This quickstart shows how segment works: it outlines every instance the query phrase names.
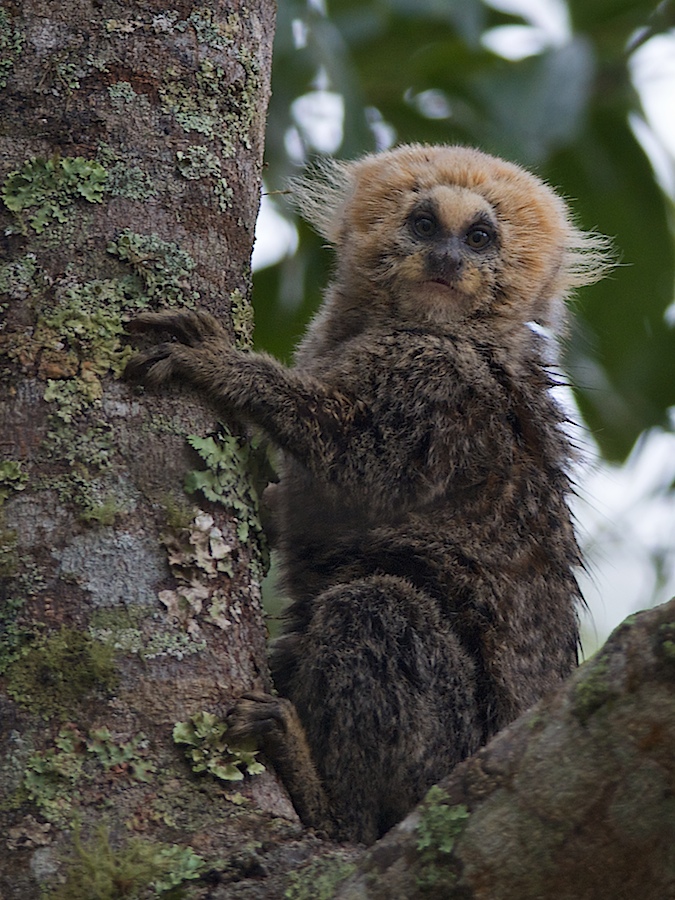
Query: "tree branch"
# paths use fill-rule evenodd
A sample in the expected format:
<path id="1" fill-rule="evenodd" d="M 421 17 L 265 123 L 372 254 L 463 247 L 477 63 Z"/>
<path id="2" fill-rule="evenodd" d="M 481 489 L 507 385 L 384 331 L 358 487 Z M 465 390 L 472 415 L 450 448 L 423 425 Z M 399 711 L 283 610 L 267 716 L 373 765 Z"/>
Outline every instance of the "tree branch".
<path id="1" fill-rule="evenodd" d="M 675 599 L 662 606 L 630 617 L 613 632 L 605 646 L 557 692 L 541 701 L 433 789 L 421 805 L 362 858 L 357 871 L 334 896 L 345 899 L 442 898 L 446 900 L 623 900 L 660 900 L 675 896 L 675 757 Z"/>

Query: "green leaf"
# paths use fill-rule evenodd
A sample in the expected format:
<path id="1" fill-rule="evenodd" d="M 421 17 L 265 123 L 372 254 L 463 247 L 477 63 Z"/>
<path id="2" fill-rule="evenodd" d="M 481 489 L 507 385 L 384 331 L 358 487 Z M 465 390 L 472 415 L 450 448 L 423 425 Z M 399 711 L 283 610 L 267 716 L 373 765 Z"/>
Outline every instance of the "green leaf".
<path id="1" fill-rule="evenodd" d="M 574 325 L 567 356 L 577 396 L 584 416 L 607 459 L 624 460 L 643 429 L 666 423 L 668 409 L 675 403 L 675 331 L 667 324 L 664 314 L 673 299 L 675 260 L 668 201 L 656 185 L 651 167 L 620 109 L 596 110 L 584 132 L 574 146 L 555 157 L 549 172 L 552 181 L 572 198 L 582 224 L 612 236 L 620 255 L 620 266 L 606 279 L 582 291 L 574 310 Z"/>
<path id="2" fill-rule="evenodd" d="M 554 150 L 570 143 L 580 132 L 588 106 L 595 68 L 592 48 L 586 40 L 577 38 L 542 54 L 513 64 L 502 63 L 478 74 L 474 81 L 475 108 L 483 110 L 477 129 L 480 144 L 503 156 L 516 159 L 524 165 L 535 166 L 547 159 Z"/>

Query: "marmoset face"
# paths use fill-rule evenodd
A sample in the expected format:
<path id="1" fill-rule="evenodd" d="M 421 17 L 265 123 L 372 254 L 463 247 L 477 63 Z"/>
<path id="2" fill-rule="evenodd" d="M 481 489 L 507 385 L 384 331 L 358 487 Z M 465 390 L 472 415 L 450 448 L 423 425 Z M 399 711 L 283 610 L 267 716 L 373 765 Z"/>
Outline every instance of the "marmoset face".
<path id="1" fill-rule="evenodd" d="M 516 165 L 465 147 L 406 145 L 349 163 L 325 162 L 316 172 L 294 181 L 295 202 L 298 208 L 336 248 L 338 265 L 334 286 L 344 307 L 399 321 L 405 327 L 426 322 L 455 324 L 471 317 L 489 318 L 497 330 L 533 320 L 555 328 L 560 322 L 564 300 L 573 288 L 599 279 L 611 265 L 610 243 L 601 236 L 580 231 L 572 223 L 567 205 L 548 185 Z"/>
<path id="2" fill-rule="evenodd" d="M 402 207 L 391 254 L 385 257 L 384 266 L 376 264 L 374 278 L 386 280 L 393 301 L 399 305 L 401 313 L 415 316 L 421 320 L 451 323 L 488 311 L 494 303 L 500 265 L 502 237 L 497 215 L 489 203 L 477 193 L 459 186 L 442 184 L 409 195 Z"/>

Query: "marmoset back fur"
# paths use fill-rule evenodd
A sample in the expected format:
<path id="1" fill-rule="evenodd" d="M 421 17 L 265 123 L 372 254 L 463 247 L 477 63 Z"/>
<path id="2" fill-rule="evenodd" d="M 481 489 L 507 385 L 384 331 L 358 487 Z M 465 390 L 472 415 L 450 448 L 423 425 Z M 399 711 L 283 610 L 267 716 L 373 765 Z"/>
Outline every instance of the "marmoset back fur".
<path id="1" fill-rule="evenodd" d="M 342 839 L 372 842 L 405 815 L 431 785 L 569 674 L 577 662 L 576 567 L 580 561 L 567 503 L 570 448 L 561 411 L 552 395 L 544 340 L 531 323 L 559 330 L 568 292 L 599 277 L 607 267 L 607 242 L 575 228 L 565 203 L 538 178 L 505 161 L 463 147 L 411 145 L 345 163 L 331 163 L 295 184 L 297 206 L 336 249 L 336 275 L 290 369 L 265 355 L 233 349 L 224 327 L 204 312 L 172 312 L 139 316 L 136 329 L 170 332 L 179 342 L 158 345 L 132 359 L 129 372 L 157 384 L 174 377 L 193 381 L 216 406 L 241 413 L 264 429 L 284 454 L 275 500 L 284 586 L 290 598 L 285 631 L 272 652 L 272 675 L 280 696 L 250 695 L 239 702 L 229 718 L 234 737 L 255 734 L 282 777 L 304 822 Z"/>

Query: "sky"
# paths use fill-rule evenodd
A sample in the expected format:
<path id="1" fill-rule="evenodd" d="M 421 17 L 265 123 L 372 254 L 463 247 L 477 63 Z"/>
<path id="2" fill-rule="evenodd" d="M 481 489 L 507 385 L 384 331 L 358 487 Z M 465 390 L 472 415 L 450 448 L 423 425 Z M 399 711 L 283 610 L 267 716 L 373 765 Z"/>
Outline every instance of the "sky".
<path id="1" fill-rule="evenodd" d="M 580 583 L 588 608 L 581 616 L 584 655 L 590 655 L 628 614 L 675 596 L 675 492 L 665 490 L 675 483 L 675 435 L 656 429 L 644 435 L 623 467 L 603 464 L 590 436 L 585 437 L 584 461 L 576 473 L 577 496 L 572 503 L 578 531 L 586 557 L 588 571 L 581 574 Z M 635 118 L 632 123 L 636 135 L 642 143 L 665 190 L 675 197 L 675 31 L 652 39 L 632 55 L 633 80 L 640 94 L 646 121 Z M 506 58 L 517 59 L 564 42 L 571 32 L 563 0 L 490 0 L 493 7 L 527 16 L 530 26 L 507 26 L 487 32 L 485 44 Z M 342 136 L 342 99 L 323 86 L 297 100 L 292 113 L 303 128 L 311 129 L 314 145 L 328 153 L 338 150 Z M 292 224 L 277 213 L 268 198 L 263 197 L 253 257 L 253 269 L 264 267 L 293 252 L 298 237 Z M 287 149 L 293 155 L 295 137 L 290 130 Z M 668 314 L 675 325 L 675 303 Z"/>

